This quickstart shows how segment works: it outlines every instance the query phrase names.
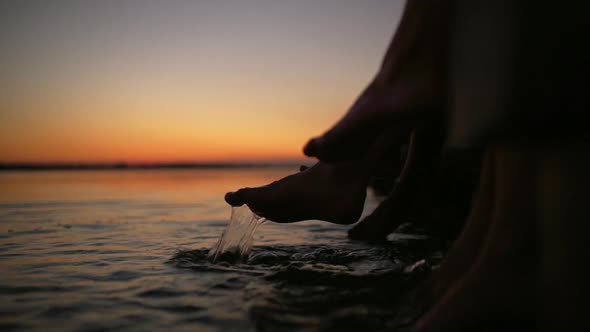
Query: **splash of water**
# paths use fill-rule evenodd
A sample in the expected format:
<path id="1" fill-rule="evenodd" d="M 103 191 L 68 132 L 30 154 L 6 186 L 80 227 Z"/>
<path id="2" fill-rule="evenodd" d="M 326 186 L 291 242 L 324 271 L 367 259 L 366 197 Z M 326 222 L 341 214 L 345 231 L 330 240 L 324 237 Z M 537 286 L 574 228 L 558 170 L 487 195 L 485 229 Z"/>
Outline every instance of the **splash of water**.
<path id="1" fill-rule="evenodd" d="M 228 225 L 217 242 L 209 252 L 208 259 L 214 263 L 221 259 L 232 261 L 240 261 L 247 258 L 253 245 L 253 237 L 254 233 L 259 226 L 267 220 L 255 214 L 245 205 L 238 207 L 232 207 L 231 217 Z"/>

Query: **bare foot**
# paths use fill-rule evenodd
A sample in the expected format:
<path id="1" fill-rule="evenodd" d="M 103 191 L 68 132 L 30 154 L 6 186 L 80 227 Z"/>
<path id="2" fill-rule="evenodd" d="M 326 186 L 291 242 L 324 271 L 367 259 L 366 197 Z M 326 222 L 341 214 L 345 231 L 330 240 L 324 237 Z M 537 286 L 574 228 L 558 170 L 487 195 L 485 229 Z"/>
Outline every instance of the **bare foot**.
<path id="1" fill-rule="evenodd" d="M 397 227 L 406 220 L 412 202 L 419 198 L 419 193 L 424 181 L 428 182 L 428 178 L 440 154 L 440 150 L 444 141 L 445 133 L 441 125 L 423 127 L 414 131 L 410 137 L 408 152 L 404 166 L 394 188 L 385 200 L 368 216 L 359 223 L 349 230 L 348 234 L 351 239 L 368 241 L 372 242 L 385 240 L 387 235 L 394 231 Z"/>
<path id="2" fill-rule="evenodd" d="M 394 91 L 392 87 L 381 87 L 369 86 L 357 100 L 345 116 L 330 129 L 320 136 L 312 139 L 306 144 L 303 150 L 304 154 L 311 157 L 315 157 L 326 162 L 336 162 L 356 159 L 364 153 L 367 149 L 384 130 L 391 128 L 399 133 L 399 141 L 406 137 L 420 120 L 433 118 L 441 107 L 435 108 L 426 104 L 420 105 L 418 100 L 424 101 L 417 88 L 413 91 L 408 91 L 414 87 L 401 87 Z"/>
<path id="3" fill-rule="evenodd" d="M 344 164 L 330 165 L 320 162 L 313 166 L 265 186 L 254 188 L 244 188 L 234 192 L 226 194 L 225 199 L 230 205 L 235 206 L 246 204 L 258 214 L 272 221 L 285 223 L 313 219 L 326 221 L 341 224 L 350 224 L 357 221 L 362 212 L 366 195 L 367 172 L 361 169 L 355 164 Z"/>
<path id="4" fill-rule="evenodd" d="M 330 164 L 319 162 L 312 167 L 300 166 L 300 172 L 289 176 L 265 186 L 254 188 L 244 188 L 235 192 L 227 193 L 225 198 L 226 202 L 233 206 L 246 204 L 256 213 L 276 222 L 293 222 L 312 219 L 321 220 L 341 224 L 350 224 L 357 221 L 362 212 L 366 195 L 366 190 L 369 178 L 380 163 L 383 155 L 392 149 L 397 133 L 384 131 L 365 153 L 363 157 L 355 161 Z"/>
<path id="5" fill-rule="evenodd" d="M 535 258 L 535 226 L 533 210 L 534 200 L 531 195 L 534 188 L 534 166 L 527 155 L 513 151 L 497 149 L 494 153 L 496 158 L 495 187 L 493 198 L 493 212 L 488 234 L 474 263 L 463 277 L 452 283 L 437 302 L 415 325 L 415 331 L 460 331 L 478 324 L 517 319 L 532 321 L 534 294 L 534 278 Z"/>
<path id="6" fill-rule="evenodd" d="M 304 154 L 328 162 L 333 162 L 353 159 L 362 154 L 381 132 L 393 124 L 402 137 L 406 136 L 416 124 L 426 122 L 441 115 L 441 105 L 445 103 L 443 85 L 445 73 L 446 50 L 445 46 L 446 34 L 445 3 L 441 2 L 408 1 L 400 26 L 390 45 L 381 68 L 375 79 L 356 100 L 343 118 L 324 134 L 309 141 L 304 148 Z"/>
<path id="7" fill-rule="evenodd" d="M 408 154 L 402 171 L 398 178 L 394 187 L 385 200 L 381 202 L 373 212 L 348 231 L 348 235 L 350 239 L 374 242 L 384 241 L 391 232 L 405 220 L 403 220 L 411 196 L 408 192 L 409 187 L 407 182 L 411 182 L 414 168 L 416 141 L 416 132 L 411 134 L 408 150 Z"/>
<path id="8" fill-rule="evenodd" d="M 360 222 L 348 231 L 348 238 L 355 240 L 360 240 L 370 242 L 378 242 L 385 241 L 388 234 L 394 231 L 396 227 L 400 225 L 404 220 L 403 207 L 402 200 L 400 199 L 395 195 L 390 195 L 382 202 L 378 206 L 371 214 L 367 216 Z"/>

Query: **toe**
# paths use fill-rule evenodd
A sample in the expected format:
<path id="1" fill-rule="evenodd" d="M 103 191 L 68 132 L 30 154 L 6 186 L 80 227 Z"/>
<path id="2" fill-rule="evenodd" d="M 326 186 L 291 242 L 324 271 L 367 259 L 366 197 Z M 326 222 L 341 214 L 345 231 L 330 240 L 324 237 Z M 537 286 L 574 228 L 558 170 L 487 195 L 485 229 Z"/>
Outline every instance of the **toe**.
<path id="1" fill-rule="evenodd" d="M 245 204 L 249 206 L 252 211 L 258 210 L 264 207 L 266 203 L 272 195 L 269 196 L 268 186 L 263 186 L 261 187 L 252 188 L 246 187 L 247 188 L 242 188 L 234 192 L 230 192 L 226 193 L 225 198 L 226 202 L 232 206 L 240 206 Z"/>
<path id="2" fill-rule="evenodd" d="M 307 144 L 304 147 L 303 151 L 306 156 L 313 157 L 317 157 L 320 145 L 320 139 L 318 138 L 314 138 L 310 140 L 309 140 Z"/>
<path id="3" fill-rule="evenodd" d="M 245 203 L 243 195 L 243 190 L 245 189 L 241 189 L 235 192 L 230 192 L 226 193 L 224 198 L 226 202 L 232 206 L 240 206 L 244 204 Z"/>

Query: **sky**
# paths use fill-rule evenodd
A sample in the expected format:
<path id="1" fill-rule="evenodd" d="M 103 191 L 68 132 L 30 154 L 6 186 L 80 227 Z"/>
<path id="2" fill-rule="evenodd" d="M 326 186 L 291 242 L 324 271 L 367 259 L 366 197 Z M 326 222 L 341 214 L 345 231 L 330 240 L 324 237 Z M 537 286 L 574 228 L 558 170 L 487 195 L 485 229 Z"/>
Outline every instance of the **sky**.
<path id="1" fill-rule="evenodd" d="M 163 0 L 39 1 L 1 0 L 0 8 L 0 162 L 131 162 L 283 161 L 300 158 L 307 138 L 320 134 L 338 120 L 377 71 L 388 43 L 398 23 L 404 0 Z"/>

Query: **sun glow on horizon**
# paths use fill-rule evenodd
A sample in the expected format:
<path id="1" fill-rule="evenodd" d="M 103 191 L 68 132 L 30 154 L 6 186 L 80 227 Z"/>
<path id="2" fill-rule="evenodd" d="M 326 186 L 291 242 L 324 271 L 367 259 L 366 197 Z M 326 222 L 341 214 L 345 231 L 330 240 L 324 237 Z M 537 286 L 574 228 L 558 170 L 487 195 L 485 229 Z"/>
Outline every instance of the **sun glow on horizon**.
<path id="1" fill-rule="evenodd" d="M 64 0 L 48 5 L 7 1 L 0 4 L 0 44 L 4 45 L 0 59 L 0 68 L 5 75 L 0 79 L 0 162 L 177 162 L 296 160 L 302 159 L 301 150 L 308 138 L 321 133 L 339 118 L 375 72 L 401 11 L 403 1 L 385 2 L 376 0 L 356 3 L 331 0 L 276 3 L 264 0 L 145 3 L 104 1 L 99 3 L 85 3 Z"/>

